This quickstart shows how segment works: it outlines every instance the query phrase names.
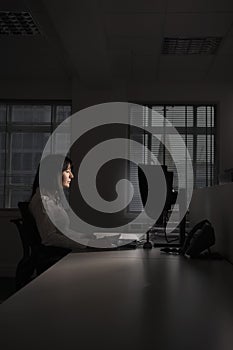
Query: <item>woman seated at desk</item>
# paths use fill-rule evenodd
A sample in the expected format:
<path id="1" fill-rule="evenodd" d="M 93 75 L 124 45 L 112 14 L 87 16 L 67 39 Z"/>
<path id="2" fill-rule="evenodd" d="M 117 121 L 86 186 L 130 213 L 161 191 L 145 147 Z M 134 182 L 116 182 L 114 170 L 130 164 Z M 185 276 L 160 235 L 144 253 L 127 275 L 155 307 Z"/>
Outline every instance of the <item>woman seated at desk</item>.
<path id="1" fill-rule="evenodd" d="M 86 248 L 86 246 L 77 242 L 78 241 L 88 241 L 84 234 L 73 231 L 69 228 L 70 222 L 69 217 L 64 207 L 61 198 L 64 196 L 63 189 L 69 189 L 71 181 L 74 177 L 72 170 L 72 161 L 67 157 L 65 157 L 61 173 L 56 169 L 59 169 L 59 164 L 62 164 L 64 158 L 60 155 L 49 155 L 42 160 L 43 164 L 42 169 L 48 169 L 48 172 L 42 171 L 39 176 L 40 165 L 38 168 L 33 185 L 33 189 L 29 206 L 29 209 L 35 219 L 38 230 L 41 237 L 42 244 L 46 246 L 52 246 L 66 248 L 73 250 L 82 250 Z M 62 228 L 61 232 L 57 227 Z M 39 185 L 39 178 L 40 176 L 40 188 Z"/>

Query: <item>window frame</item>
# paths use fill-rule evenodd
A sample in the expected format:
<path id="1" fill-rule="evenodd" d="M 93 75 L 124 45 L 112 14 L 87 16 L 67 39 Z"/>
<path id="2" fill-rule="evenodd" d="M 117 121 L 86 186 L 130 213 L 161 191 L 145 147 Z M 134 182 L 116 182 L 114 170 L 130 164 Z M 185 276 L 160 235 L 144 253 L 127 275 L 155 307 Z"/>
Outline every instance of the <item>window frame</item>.
<path id="1" fill-rule="evenodd" d="M 0 133 L 5 133 L 5 148 L 3 153 L 5 154 L 5 161 L 4 174 L 3 185 L 0 187 L 3 187 L 3 203 L 0 203 L 0 210 L 13 210 L 17 209 L 13 206 L 11 206 L 10 199 L 10 194 L 12 190 L 27 190 L 31 189 L 31 186 L 24 184 L 10 184 L 10 176 L 12 173 L 12 167 L 11 163 L 12 153 L 12 137 L 13 133 L 17 132 L 26 133 L 47 133 L 51 134 L 62 121 L 56 120 L 56 110 L 58 106 L 69 106 L 71 111 L 70 116 L 72 113 L 72 100 L 70 99 L 34 100 L 36 99 L 29 100 L 7 99 L 0 99 L 0 105 L 6 105 L 6 118 L 4 123 L 0 123 Z M 12 109 L 14 105 L 31 106 L 50 106 L 51 108 L 50 122 L 35 122 L 31 123 L 27 122 L 14 122 L 12 119 Z"/>
<path id="2" fill-rule="evenodd" d="M 211 170 L 211 175 L 213 175 L 210 181 L 212 183 L 208 183 L 208 177 L 206 177 L 206 184 L 204 187 L 216 185 L 217 183 L 217 171 L 218 167 L 217 160 L 217 126 L 216 122 L 217 118 L 217 104 L 208 102 L 198 103 L 190 102 L 192 103 L 173 103 L 175 102 L 170 103 L 144 102 L 142 103 L 134 101 L 134 102 L 131 101 L 130 103 L 142 106 L 147 107 L 151 110 L 153 107 L 160 106 L 166 109 L 166 107 L 182 107 L 180 106 L 189 107 L 193 107 L 193 126 L 188 126 L 186 121 L 186 126 L 176 127 L 177 131 L 185 136 L 185 142 L 187 142 L 187 136 L 192 134 L 193 138 L 193 156 L 196 166 L 197 146 L 197 135 L 213 135 L 214 140 L 213 145 L 214 150 L 213 163 L 213 173 Z M 213 116 L 211 116 L 213 122 L 213 126 L 207 127 L 207 124 L 203 127 L 197 126 L 197 111 L 198 107 L 213 107 Z M 152 134 L 148 134 L 148 142 L 149 148 L 151 151 L 152 142 L 151 144 Z M 199 187 L 195 187 L 196 179 L 196 175 L 197 169 L 194 165 L 194 189 Z M 129 124 L 128 133 L 128 138 L 131 139 L 131 128 Z M 131 179 L 130 178 L 130 165 L 127 170 L 127 178 Z M 166 164 L 165 159 L 165 152 L 163 152 L 163 164 L 167 165 Z M 136 211 L 129 209 L 128 213 L 140 212 L 141 210 Z M 206 158 L 209 151 L 206 148 Z M 206 173 L 210 170 L 206 167 Z M 145 139 L 146 133 L 144 133 L 144 141 Z M 145 160 L 145 155 L 143 155 L 143 159 Z M 206 122 L 207 120 L 207 113 L 206 115 Z M 187 116 L 185 120 L 187 121 Z M 165 149 L 165 146 L 162 147 Z M 128 117 L 131 118 L 131 116 Z M 152 116 L 151 119 L 152 122 Z M 207 132 L 210 131 L 210 133 Z M 212 153 L 212 147 L 211 150 Z M 129 152 L 130 155 L 130 149 Z"/>

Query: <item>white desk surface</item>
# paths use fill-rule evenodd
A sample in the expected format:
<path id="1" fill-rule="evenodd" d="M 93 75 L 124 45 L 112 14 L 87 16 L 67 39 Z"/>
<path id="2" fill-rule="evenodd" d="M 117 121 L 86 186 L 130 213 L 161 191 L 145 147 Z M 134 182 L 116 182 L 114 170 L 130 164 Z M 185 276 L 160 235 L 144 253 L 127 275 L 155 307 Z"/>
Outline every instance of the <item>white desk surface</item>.
<path id="1" fill-rule="evenodd" d="M 98 252 L 70 254 L 3 303 L 0 307 L 0 350 L 25 350 L 70 349 L 119 349 L 198 350 L 233 350 L 233 266 L 224 261 L 187 260 L 178 256 L 168 256 L 161 253 L 158 248 L 148 251 L 138 250 Z"/>

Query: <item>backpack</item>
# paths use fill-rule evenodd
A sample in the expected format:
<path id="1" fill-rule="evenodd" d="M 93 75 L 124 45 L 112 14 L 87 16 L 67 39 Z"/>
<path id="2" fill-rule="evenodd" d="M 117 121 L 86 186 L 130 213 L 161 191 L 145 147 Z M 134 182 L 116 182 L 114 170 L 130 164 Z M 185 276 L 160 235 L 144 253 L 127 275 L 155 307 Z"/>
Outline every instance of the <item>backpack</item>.
<path id="1" fill-rule="evenodd" d="M 183 246 L 180 250 L 180 254 L 186 256 L 184 257 L 192 258 L 199 257 L 202 252 L 207 249 L 209 250 L 210 247 L 215 244 L 215 236 L 214 229 L 209 220 L 205 219 L 194 226 L 189 233 L 185 241 Z"/>

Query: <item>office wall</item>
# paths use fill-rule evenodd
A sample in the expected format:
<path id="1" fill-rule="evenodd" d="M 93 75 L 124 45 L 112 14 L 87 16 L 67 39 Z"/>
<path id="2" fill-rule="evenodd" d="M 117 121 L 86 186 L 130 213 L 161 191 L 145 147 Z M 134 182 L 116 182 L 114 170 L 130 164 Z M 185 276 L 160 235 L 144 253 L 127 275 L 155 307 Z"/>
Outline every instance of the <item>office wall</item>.
<path id="1" fill-rule="evenodd" d="M 216 239 L 216 243 L 212 250 L 218 252 L 228 259 L 233 263 L 233 212 L 232 208 L 233 190 L 233 183 L 227 184 L 200 189 L 194 191 L 190 206 L 190 226 L 193 227 L 197 223 L 202 220 L 207 219 L 211 222 L 215 230 Z"/>
<path id="2" fill-rule="evenodd" d="M 71 99 L 72 91 L 72 87 L 70 79 L 47 79 L 49 80 L 39 79 L 34 80 L 26 79 L 6 79 L 8 80 L 1 79 L 0 84 L 0 100 L 8 99 L 12 100 L 17 99 L 23 99 L 27 100 L 29 99 L 36 100 Z"/>
<path id="3" fill-rule="evenodd" d="M 219 107 L 219 116 L 217 120 L 218 140 L 217 146 L 219 159 L 219 174 L 223 173 L 225 169 L 233 168 L 233 144 L 232 140 L 233 128 L 233 89 L 229 89 L 231 90 L 223 96 L 221 105 Z"/>

